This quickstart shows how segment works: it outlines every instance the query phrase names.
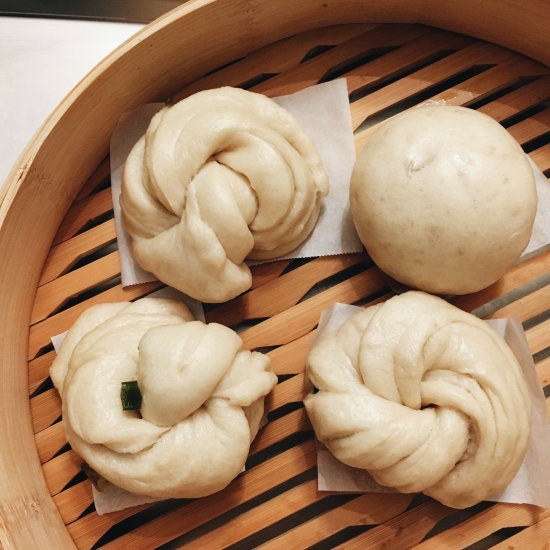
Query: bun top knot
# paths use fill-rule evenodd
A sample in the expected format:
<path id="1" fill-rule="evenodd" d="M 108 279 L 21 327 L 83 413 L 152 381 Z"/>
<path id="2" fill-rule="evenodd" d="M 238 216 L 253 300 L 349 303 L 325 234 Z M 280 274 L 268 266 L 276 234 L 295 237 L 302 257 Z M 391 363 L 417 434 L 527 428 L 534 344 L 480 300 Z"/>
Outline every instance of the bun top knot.
<path id="1" fill-rule="evenodd" d="M 221 302 L 232 298 L 251 287 L 251 275 L 244 259 L 271 259 L 288 253 L 301 244 L 311 232 L 319 215 L 322 196 L 328 193 L 328 179 L 320 157 L 312 142 L 291 114 L 264 95 L 227 87 L 200 92 L 162 110 L 153 118 L 145 135 L 137 143 L 127 159 L 122 182 L 121 205 L 125 227 L 131 236 L 133 253 L 138 263 L 162 281 L 201 301 Z"/>

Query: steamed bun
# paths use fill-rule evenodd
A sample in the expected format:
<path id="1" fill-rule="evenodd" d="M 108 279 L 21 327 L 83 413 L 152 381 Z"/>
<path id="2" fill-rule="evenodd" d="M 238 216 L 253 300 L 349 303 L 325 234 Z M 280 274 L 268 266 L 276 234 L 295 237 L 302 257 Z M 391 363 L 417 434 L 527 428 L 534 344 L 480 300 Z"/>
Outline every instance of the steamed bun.
<path id="1" fill-rule="evenodd" d="M 378 483 L 406 493 L 422 491 L 448 506 L 465 508 L 492 497 L 504 489 L 515 476 L 525 457 L 530 435 L 531 405 L 527 386 L 520 365 L 505 341 L 484 322 L 439 298 L 417 291 L 411 291 L 365 309 L 349 318 L 334 332 L 317 341 L 308 356 L 308 376 L 318 391 L 305 398 L 305 407 L 317 436 L 338 460 L 352 467 L 368 470 Z"/>
<path id="2" fill-rule="evenodd" d="M 223 489 L 242 471 L 263 415 L 265 397 L 278 381 L 271 369 L 269 356 L 244 350 L 242 340 L 233 330 L 215 323 L 206 324 L 195 321 L 184 303 L 160 298 L 144 298 L 133 303 L 100 304 L 87 309 L 69 330 L 51 367 L 51 377 L 62 398 L 63 426 L 69 443 L 90 467 L 111 483 L 132 493 L 158 498 L 194 498 L 208 495 Z M 136 383 L 142 400 L 135 402 L 136 410 L 124 410 L 121 392 L 122 384 Z"/>
<path id="3" fill-rule="evenodd" d="M 313 142 L 291 114 L 272 100 L 260 94 L 229 87 L 198 92 L 156 114 L 143 137 L 136 143 L 125 163 L 120 200 L 124 225 L 131 238 L 132 253 L 139 265 L 165 283 L 200 301 L 217 303 L 228 301 L 251 287 L 252 275 L 245 260 L 267 260 L 282 256 L 297 248 L 312 232 L 321 211 L 322 199 L 328 192 L 328 177 L 321 158 Z"/>
<path id="4" fill-rule="evenodd" d="M 537 198 L 533 171 L 522 149 L 506 130 L 490 117 L 467 108 L 441 105 L 427 105 L 408 110 L 388 120 L 376 129 L 356 162 L 351 180 L 350 195 L 352 215 L 359 235 L 369 254 L 379 267 L 393 278 L 407 285 L 433 293 L 450 294 L 465 294 L 485 288 L 498 280 L 519 257 L 529 242 L 537 206 Z"/>

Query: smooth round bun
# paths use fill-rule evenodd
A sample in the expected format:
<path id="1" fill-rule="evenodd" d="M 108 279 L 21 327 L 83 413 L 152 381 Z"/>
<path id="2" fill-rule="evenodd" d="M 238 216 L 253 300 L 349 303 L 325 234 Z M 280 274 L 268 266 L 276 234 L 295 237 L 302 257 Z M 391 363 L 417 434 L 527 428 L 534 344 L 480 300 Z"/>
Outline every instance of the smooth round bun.
<path id="1" fill-rule="evenodd" d="M 388 120 L 376 129 L 358 158 L 353 171 L 350 190 L 351 211 L 360 238 L 372 258 L 380 268 L 396 280 L 415 288 L 438 294 L 466 294 L 486 287 L 498 280 L 519 257 L 529 242 L 537 206 L 537 198 L 533 171 L 523 150 L 507 131 L 491 118 L 468 108 L 440 105 L 427 105 L 408 110 Z"/>

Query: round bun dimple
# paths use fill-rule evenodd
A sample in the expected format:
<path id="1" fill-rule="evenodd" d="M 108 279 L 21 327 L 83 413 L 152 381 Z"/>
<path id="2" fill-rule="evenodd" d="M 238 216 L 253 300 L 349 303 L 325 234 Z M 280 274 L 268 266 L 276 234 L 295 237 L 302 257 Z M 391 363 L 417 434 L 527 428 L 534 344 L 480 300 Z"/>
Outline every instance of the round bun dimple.
<path id="1" fill-rule="evenodd" d="M 533 171 L 523 150 L 504 128 L 488 116 L 467 108 L 441 105 L 427 105 L 408 110 L 388 120 L 375 130 L 356 162 L 351 180 L 350 197 L 352 215 L 359 235 L 369 254 L 379 267 L 393 278 L 407 285 L 433 293 L 448 294 L 464 294 L 485 288 L 500 278 L 519 257 L 529 242 L 537 206 L 537 198 Z"/>

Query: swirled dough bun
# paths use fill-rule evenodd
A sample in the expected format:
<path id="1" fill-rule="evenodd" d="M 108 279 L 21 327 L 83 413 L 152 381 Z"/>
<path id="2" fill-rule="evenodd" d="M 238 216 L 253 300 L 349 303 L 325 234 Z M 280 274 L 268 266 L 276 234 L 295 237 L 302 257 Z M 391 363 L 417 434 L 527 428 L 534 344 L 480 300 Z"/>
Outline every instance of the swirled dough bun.
<path id="1" fill-rule="evenodd" d="M 125 227 L 132 238 L 132 250 L 136 261 L 162 281 L 201 301 L 223 303 L 251 287 L 251 273 L 245 262 L 246 258 L 259 260 L 276 258 L 297 248 L 310 234 L 319 216 L 322 196 L 328 194 L 328 179 L 321 159 L 313 143 L 290 113 L 265 96 L 239 89 L 227 87 L 198 93 L 162 110 L 153 118 L 145 135 L 136 143 L 125 164 L 120 201 Z"/>
<path id="2" fill-rule="evenodd" d="M 242 471 L 253 439 L 258 431 L 264 408 L 264 398 L 276 383 L 268 357 L 262 354 L 242 350 L 242 341 L 234 331 L 219 324 L 194 321 L 187 307 L 179 302 L 165 299 L 145 298 L 133 303 L 125 302 L 93 306 L 79 318 L 69 331 L 51 368 L 51 377 L 62 398 L 63 425 L 69 442 L 75 451 L 99 474 L 115 485 L 133 493 L 160 498 L 187 498 L 204 496 L 221 490 Z M 122 410 L 121 383 L 136 379 L 142 396 L 141 410 Z"/>
<path id="3" fill-rule="evenodd" d="M 411 291 L 360 312 L 344 322 L 336 332 L 323 339 L 312 348 L 308 358 L 308 376 L 319 391 L 305 398 L 305 406 L 317 436 L 340 461 L 350 466 L 368 470 L 379 483 L 406 493 L 422 491 L 449 506 L 457 508 L 469 507 L 500 492 L 515 476 L 525 456 L 530 432 L 530 402 L 525 381 L 515 356 L 503 340 L 481 320 L 436 297 L 417 291 Z"/>
<path id="4" fill-rule="evenodd" d="M 441 105 L 428 105 L 410 109 L 381 124 L 369 139 L 354 167 L 350 189 L 351 210 L 358 233 L 369 254 L 379 267 L 393 278 L 411 287 L 438 294 L 465 294 L 485 288 L 500 278 L 519 257 L 529 242 L 537 206 L 537 198 L 533 172 L 525 154 L 509 133 L 490 117 L 467 108 Z"/>

